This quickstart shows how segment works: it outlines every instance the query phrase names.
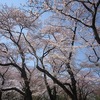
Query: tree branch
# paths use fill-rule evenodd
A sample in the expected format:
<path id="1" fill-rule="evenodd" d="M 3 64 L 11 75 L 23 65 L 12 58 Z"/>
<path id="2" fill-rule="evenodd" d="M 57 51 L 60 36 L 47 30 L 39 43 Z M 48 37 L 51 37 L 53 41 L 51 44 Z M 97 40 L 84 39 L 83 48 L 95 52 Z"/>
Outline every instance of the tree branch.
<path id="1" fill-rule="evenodd" d="M 19 89 L 15 87 L 10 87 L 12 88 L 0 89 L 3 91 L 9 91 L 14 90 L 18 92 L 22 95 L 26 94 Z"/>
<path id="2" fill-rule="evenodd" d="M 44 73 L 49 77 L 57 84 L 62 88 L 63 88 L 64 92 L 65 91 L 72 99 L 73 95 L 61 82 L 51 75 L 48 71 L 41 68 L 37 65 L 37 69 L 40 71 Z"/>
<path id="3" fill-rule="evenodd" d="M 0 63 L 1 66 L 12 66 L 16 68 L 21 72 L 22 72 L 22 70 L 17 64 L 13 63 L 8 63 L 4 64 Z"/>

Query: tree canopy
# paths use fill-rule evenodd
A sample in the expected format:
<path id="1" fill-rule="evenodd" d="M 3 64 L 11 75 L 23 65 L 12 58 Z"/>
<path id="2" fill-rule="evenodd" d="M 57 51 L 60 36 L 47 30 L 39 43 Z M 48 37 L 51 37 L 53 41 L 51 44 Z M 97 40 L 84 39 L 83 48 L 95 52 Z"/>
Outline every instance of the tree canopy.
<path id="1" fill-rule="evenodd" d="M 100 100 L 100 88 L 98 88 L 100 84 L 100 25 L 100 0 L 29 0 L 23 7 L 19 8 L 14 7 L 10 7 L 6 5 L 2 5 L 0 8 L 0 100 L 6 100 L 7 96 L 11 99 L 15 100 L 65 100 Z"/>

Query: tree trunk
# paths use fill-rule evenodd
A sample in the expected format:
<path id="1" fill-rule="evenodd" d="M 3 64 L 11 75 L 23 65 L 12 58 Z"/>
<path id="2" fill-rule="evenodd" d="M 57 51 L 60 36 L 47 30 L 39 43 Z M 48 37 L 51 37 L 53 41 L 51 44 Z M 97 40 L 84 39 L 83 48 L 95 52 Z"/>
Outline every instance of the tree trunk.
<path id="1" fill-rule="evenodd" d="M 2 91 L 0 91 L 0 100 L 2 100 Z"/>
<path id="2" fill-rule="evenodd" d="M 56 86 L 54 86 L 53 91 L 53 98 L 56 100 L 57 99 L 57 95 Z"/>
<path id="3" fill-rule="evenodd" d="M 76 95 L 75 94 L 72 98 L 72 100 L 78 100 Z"/>
<path id="4" fill-rule="evenodd" d="M 29 87 L 26 87 L 25 93 L 24 100 L 32 100 L 32 93 Z"/>
<path id="5" fill-rule="evenodd" d="M 56 87 L 54 86 L 52 90 L 49 85 L 47 80 L 46 73 L 44 73 L 44 80 L 47 90 L 50 100 L 56 100 Z M 43 58 L 41 61 L 42 65 L 43 63 Z M 44 68 L 46 67 L 42 66 L 44 70 L 46 69 Z"/>
<path id="6" fill-rule="evenodd" d="M 25 77 L 24 79 L 25 85 L 25 89 L 24 87 L 25 91 L 24 100 L 32 100 L 32 92 L 31 92 L 28 79 Z"/>
<path id="7" fill-rule="evenodd" d="M 30 89 L 29 82 L 25 82 L 25 91 L 24 100 L 33 100 L 32 97 L 32 93 Z"/>
<path id="8" fill-rule="evenodd" d="M 24 90 L 25 91 L 24 100 L 32 100 L 32 93 L 30 89 L 29 83 L 30 83 L 27 77 L 26 70 L 25 72 L 24 63 L 23 66 L 22 70 L 21 75 L 24 80 L 25 85 Z"/>

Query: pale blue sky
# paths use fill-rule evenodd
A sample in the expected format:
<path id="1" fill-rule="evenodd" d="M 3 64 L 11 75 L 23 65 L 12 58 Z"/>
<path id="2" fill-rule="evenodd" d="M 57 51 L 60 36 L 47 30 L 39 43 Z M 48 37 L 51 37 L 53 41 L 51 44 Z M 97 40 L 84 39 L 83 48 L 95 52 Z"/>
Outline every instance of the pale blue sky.
<path id="1" fill-rule="evenodd" d="M 9 6 L 20 7 L 21 7 L 22 3 L 24 6 L 24 3 L 25 5 L 28 0 L 0 0 L 0 5 L 5 5 L 5 4 Z M 49 17 L 51 13 L 46 13 L 42 15 L 42 20 L 43 20 L 47 18 L 48 18 L 48 15 Z"/>
<path id="2" fill-rule="evenodd" d="M 22 4 L 26 4 L 24 3 L 28 1 L 26 0 L 0 0 L 0 5 L 3 4 L 3 5 L 6 4 L 9 6 L 16 6 L 18 7 Z"/>

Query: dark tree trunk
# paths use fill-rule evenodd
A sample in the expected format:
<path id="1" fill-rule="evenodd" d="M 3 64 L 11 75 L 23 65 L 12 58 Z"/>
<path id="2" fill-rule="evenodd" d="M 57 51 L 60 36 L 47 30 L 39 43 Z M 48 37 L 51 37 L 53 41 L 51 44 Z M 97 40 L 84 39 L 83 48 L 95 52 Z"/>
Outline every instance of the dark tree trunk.
<path id="1" fill-rule="evenodd" d="M 25 80 L 24 79 L 25 83 L 25 89 L 24 87 L 25 91 L 24 100 L 32 100 L 32 93 L 30 89 L 29 82 Z"/>
<path id="2" fill-rule="evenodd" d="M 56 99 L 52 93 L 52 90 L 49 85 L 47 81 L 47 78 L 45 72 L 44 74 L 44 80 L 47 90 L 50 100 L 56 100 Z M 54 94 L 54 90 L 53 88 L 53 92 Z"/>
<path id="3" fill-rule="evenodd" d="M 23 66 L 21 75 L 24 80 L 25 85 L 24 90 L 25 91 L 24 100 L 32 100 L 32 93 L 30 89 L 29 83 L 30 83 L 28 78 L 27 77 L 26 71 L 25 70 L 25 66 L 24 68 Z"/>
<path id="4" fill-rule="evenodd" d="M 78 97 L 74 95 L 72 98 L 72 100 L 79 100 L 76 98 Z"/>
<path id="5" fill-rule="evenodd" d="M 66 65 L 67 69 L 68 74 L 69 72 L 71 83 L 71 88 L 73 96 L 72 95 L 72 100 L 78 100 L 77 95 L 76 82 L 74 74 L 71 68 L 70 63 L 71 60 L 73 55 L 73 51 L 72 50 L 69 54 L 69 59 L 68 57 L 69 61 Z M 75 25 L 75 28 L 73 32 L 74 32 L 74 34 L 72 40 L 73 40 L 71 44 L 72 46 L 73 47 L 74 45 L 76 35 L 76 31 L 77 27 Z M 72 49 L 73 49 L 73 48 L 72 48 Z"/>
<path id="6" fill-rule="evenodd" d="M 57 95 L 56 86 L 54 86 L 53 91 L 53 98 L 56 100 L 57 99 Z"/>
<path id="7" fill-rule="evenodd" d="M 2 100 L 2 91 L 0 91 L 0 100 Z"/>
<path id="8" fill-rule="evenodd" d="M 55 85 L 51 91 L 50 100 L 57 100 L 57 94 L 56 96 L 57 93 Z"/>
<path id="9" fill-rule="evenodd" d="M 24 100 L 32 100 L 32 93 L 28 87 L 25 92 Z"/>

